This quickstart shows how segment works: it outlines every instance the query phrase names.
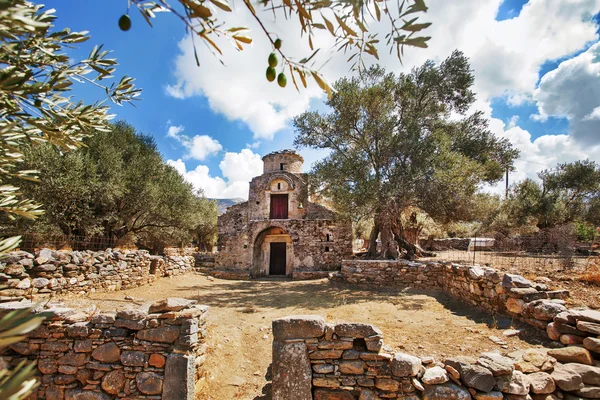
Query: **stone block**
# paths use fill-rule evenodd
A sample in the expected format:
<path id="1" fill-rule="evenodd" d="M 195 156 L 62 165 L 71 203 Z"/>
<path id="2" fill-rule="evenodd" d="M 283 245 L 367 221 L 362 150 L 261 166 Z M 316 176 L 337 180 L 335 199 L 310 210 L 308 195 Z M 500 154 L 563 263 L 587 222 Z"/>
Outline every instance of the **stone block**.
<path id="1" fill-rule="evenodd" d="M 323 336 L 325 332 L 326 325 L 323 317 L 315 315 L 300 315 L 280 318 L 272 321 L 272 330 L 274 339 L 293 339 L 316 338 Z"/>
<path id="2" fill-rule="evenodd" d="M 179 337 L 180 333 L 180 328 L 175 326 L 163 326 L 163 327 L 140 330 L 137 332 L 136 337 L 141 340 L 153 342 L 166 343 L 172 343 L 176 341 Z"/>
<path id="3" fill-rule="evenodd" d="M 151 305 L 149 309 L 149 313 L 160 313 L 172 311 L 179 311 L 189 307 L 197 303 L 198 302 L 194 300 L 190 300 L 182 298 L 169 298 L 160 300 Z"/>
<path id="4" fill-rule="evenodd" d="M 165 366 L 164 379 L 164 386 L 162 394 L 162 399 L 194 400 L 195 396 L 194 392 L 195 376 L 195 361 L 193 355 L 172 353 L 168 355 Z"/>
<path id="5" fill-rule="evenodd" d="M 424 389 L 422 400 L 446 400 L 450 399 L 457 400 L 470 400 L 471 396 L 470 392 L 465 388 L 457 385 L 453 383 L 446 383 L 442 385 L 425 385 L 425 391 Z"/>
<path id="6" fill-rule="evenodd" d="M 141 393 L 148 395 L 157 395 L 163 393 L 163 377 L 157 373 L 151 372 L 141 372 L 136 375 L 135 382 L 136 380 L 136 386 Z M 188 398 L 182 397 L 171 397 L 163 396 L 163 398 L 167 398 L 180 399 L 184 400 Z M 184 382 L 181 380 L 180 384 Z"/>
<path id="7" fill-rule="evenodd" d="M 279 340 L 274 340 L 273 344 L 272 367 L 272 400 L 312 400 L 311 384 L 312 374 L 311 366 L 305 342 L 285 343 Z M 312 332 L 316 332 L 315 324 L 320 326 L 316 320 L 314 324 L 310 324 L 313 328 Z M 323 333 L 325 328 L 323 319 L 319 317 L 322 324 Z M 282 332 L 286 332 L 285 327 L 280 326 Z M 287 325 L 287 321 L 282 324 Z M 274 329 L 276 325 L 274 320 Z"/>
<path id="8" fill-rule="evenodd" d="M 421 360 L 417 357 L 402 353 L 396 353 L 393 357 L 391 367 L 393 376 L 404 377 L 409 377 L 416 376 L 420 372 L 421 364 L 422 366 Z"/>
<path id="9" fill-rule="evenodd" d="M 340 323 L 335 325 L 334 331 L 337 335 L 341 337 L 360 338 L 366 338 L 372 336 L 377 336 L 383 339 L 383 334 L 381 330 L 377 327 L 373 325 L 368 324 L 352 323 Z"/>
<path id="10" fill-rule="evenodd" d="M 113 342 L 108 342 L 96 348 L 92 353 L 92 358 L 104 363 L 115 362 L 120 360 L 121 351 L 117 345 Z"/>
<path id="11" fill-rule="evenodd" d="M 354 400 L 354 396 L 348 391 L 338 390 L 317 389 L 314 394 L 314 400 Z"/>

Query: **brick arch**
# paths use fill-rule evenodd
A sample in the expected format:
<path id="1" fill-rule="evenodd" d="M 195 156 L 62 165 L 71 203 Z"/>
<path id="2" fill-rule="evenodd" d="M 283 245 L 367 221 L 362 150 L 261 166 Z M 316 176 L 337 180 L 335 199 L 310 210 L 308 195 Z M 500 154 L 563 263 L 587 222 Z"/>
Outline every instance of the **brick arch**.
<path id="1" fill-rule="evenodd" d="M 290 189 L 291 190 L 295 190 L 296 186 L 293 179 L 287 174 L 279 173 L 277 173 L 272 175 L 269 179 L 265 181 L 265 190 L 270 190 L 272 183 L 277 180 L 283 180 L 287 182 Z"/>

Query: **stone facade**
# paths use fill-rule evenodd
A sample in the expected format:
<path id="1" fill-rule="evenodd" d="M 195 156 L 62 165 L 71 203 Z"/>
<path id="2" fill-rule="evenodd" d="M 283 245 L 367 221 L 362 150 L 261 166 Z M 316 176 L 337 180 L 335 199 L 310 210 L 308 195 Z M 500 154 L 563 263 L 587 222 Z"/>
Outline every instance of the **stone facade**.
<path id="1" fill-rule="evenodd" d="M 384 399 L 437 400 L 446 399 L 471 400 L 524 400 L 593 399 L 600 398 L 600 353 L 574 346 L 555 349 L 532 349 L 504 354 L 493 352 L 483 353 L 477 358 L 460 356 L 439 360 L 429 357 L 417 357 L 403 353 L 391 354 L 383 350 L 383 333 L 374 325 L 347 323 L 327 324 L 321 316 L 294 316 L 273 320 L 273 369 L 272 400 L 379 400 Z M 587 310 L 587 312 L 573 312 L 564 317 L 579 325 L 600 327 L 600 313 Z"/>
<path id="2" fill-rule="evenodd" d="M 96 313 L 92 310 L 77 310 L 56 305 L 43 310 L 52 314 L 41 326 L 28 334 L 27 338 L 4 349 L 0 354 L 0 369 L 16 365 L 24 359 L 36 360 L 40 386 L 30 398 L 59 400 L 76 399 L 105 400 L 119 398 L 138 399 L 193 400 L 196 381 L 202 374 L 206 348 L 204 341 L 206 333 L 205 323 L 208 307 L 186 299 L 168 298 L 141 309 L 128 309 L 110 313 Z M 13 309 L 33 306 L 28 302 L 14 302 L 0 304 L 0 312 L 5 313 Z"/>
<path id="3" fill-rule="evenodd" d="M 263 159 L 265 173 L 251 180 L 248 201 L 231 207 L 218 220 L 218 252 L 215 259 L 215 268 L 214 275 L 226 278 L 243 278 L 273 275 L 283 275 L 296 278 L 324 277 L 327 271 L 339 270 L 343 259 L 352 255 L 352 238 L 351 223 L 342 220 L 332 211 L 323 206 L 310 202 L 309 189 L 306 177 L 301 171 L 303 158 L 291 150 L 268 154 Z M 275 271 L 274 260 L 280 256 L 283 267 Z M 274 245 L 280 245 L 277 255 Z"/>
<path id="4" fill-rule="evenodd" d="M 11 301 L 34 295 L 57 293 L 73 293 L 82 294 L 98 290 L 105 291 L 117 291 L 148 284 L 163 276 L 171 276 L 193 271 L 195 260 L 193 256 L 152 256 L 145 250 L 123 251 L 112 250 L 100 251 L 60 251 L 43 249 L 33 254 L 21 251 L 8 253 L 0 261 L 0 301 Z"/>

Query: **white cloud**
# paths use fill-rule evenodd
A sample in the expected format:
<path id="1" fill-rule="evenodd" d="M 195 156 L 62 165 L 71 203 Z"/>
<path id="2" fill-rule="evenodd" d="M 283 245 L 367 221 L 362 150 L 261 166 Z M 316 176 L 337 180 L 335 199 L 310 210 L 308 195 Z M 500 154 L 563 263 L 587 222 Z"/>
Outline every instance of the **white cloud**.
<path id="1" fill-rule="evenodd" d="M 600 43 L 597 43 L 576 57 L 562 62 L 556 69 L 543 76 L 538 87 L 533 94 L 539 110 L 539 117 L 533 117 L 543 121 L 550 116 L 569 118 L 570 133 L 574 139 L 585 145 L 600 145 Z"/>
<path id="2" fill-rule="evenodd" d="M 262 143 L 262 141 L 256 141 L 250 144 L 247 143 L 246 146 L 246 148 L 253 149 L 257 149 Z"/>
<path id="3" fill-rule="evenodd" d="M 510 129 L 516 127 L 519 119 L 519 116 L 517 115 L 513 115 L 510 119 L 506 127 Z"/>
<path id="4" fill-rule="evenodd" d="M 184 126 L 174 126 L 172 125 L 168 127 L 167 136 L 176 140 L 184 146 L 188 150 L 184 158 L 192 158 L 200 161 L 204 160 L 209 156 L 218 153 L 223 149 L 221 144 L 216 140 L 207 135 L 196 135 L 191 138 L 185 135 L 181 134 L 184 130 Z"/>
<path id="5" fill-rule="evenodd" d="M 219 165 L 223 178 L 211 175 L 208 166 L 204 165 L 199 165 L 194 169 L 188 171 L 185 164 L 181 159 L 175 160 L 168 160 L 166 163 L 172 166 L 189 182 L 193 185 L 195 189 L 202 189 L 207 197 L 212 198 L 248 198 L 249 182 L 254 177 L 262 174 L 263 164 L 260 155 L 254 153 L 248 149 L 243 149 L 240 153 L 228 152 L 226 153 Z"/>
<path id="6" fill-rule="evenodd" d="M 380 64 L 395 72 L 406 71 L 413 65 L 419 65 L 429 58 L 439 61 L 447 57 L 456 47 L 470 57 L 475 76 L 475 88 L 480 98 L 484 100 L 506 95 L 511 105 L 519 105 L 530 100 L 538 79 L 538 72 L 543 62 L 568 56 L 598 38 L 592 16 L 600 10 L 600 0 L 529 0 L 517 17 L 502 21 L 494 20 L 502 0 L 477 1 L 467 0 L 429 0 L 429 12 L 422 19 L 434 23 L 425 33 L 432 36 L 428 49 L 405 48 L 404 65 L 400 64 L 397 59 L 382 48 L 380 52 Z M 264 79 L 267 57 L 271 49 L 260 28 L 243 8 L 237 13 L 226 14 L 226 21 L 238 26 L 249 26 L 255 39 L 252 47 L 240 52 L 234 50 L 227 41 L 218 42 L 224 53 L 225 68 L 201 43 L 198 47 L 201 66 L 197 68 L 190 39 L 185 37 L 180 43 L 181 54 L 175 59 L 174 82 L 166 87 L 166 93 L 178 99 L 198 95 L 206 96 L 212 110 L 230 119 L 244 121 L 253 132 L 256 139 L 272 139 L 275 133 L 287 126 L 292 117 L 309 109 L 311 99 L 324 97 L 321 91 L 313 85 L 297 94 L 290 79 L 287 88 L 282 89 Z M 298 59 L 311 53 L 305 41 L 299 37 L 299 28 L 294 21 L 278 19 L 276 24 L 270 22 L 271 17 L 264 13 L 267 29 L 282 38 L 284 52 Z M 322 70 L 329 79 L 333 81 L 350 73 L 345 54 L 334 54 L 332 59 Z M 331 57 L 331 36 L 325 31 L 318 32 L 312 41 L 323 50 L 315 57 L 317 65 Z M 383 24 L 372 24 L 373 31 L 378 31 L 382 38 L 387 32 L 382 32 Z"/>

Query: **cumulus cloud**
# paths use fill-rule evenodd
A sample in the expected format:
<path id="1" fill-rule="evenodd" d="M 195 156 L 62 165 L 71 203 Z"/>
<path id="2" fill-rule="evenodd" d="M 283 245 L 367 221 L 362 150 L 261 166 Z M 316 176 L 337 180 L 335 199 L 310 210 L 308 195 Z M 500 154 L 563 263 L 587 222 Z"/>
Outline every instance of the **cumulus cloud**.
<path id="1" fill-rule="evenodd" d="M 255 176 L 262 174 L 263 164 L 260 155 L 254 153 L 249 149 L 243 149 L 240 153 L 230 152 L 226 152 L 222 160 L 219 165 L 223 178 L 218 176 L 211 175 L 209 167 L 205 165 L 199 165 L 195 168 L 188 171 L 183 160 L 179 159 L 175 160 L 168 160 L 167 164 L 172 166 L 183 176 L 185 180 L 191 183 L 195 189 L 202 189 L 206 197 L 213 198 L 248 198 L 249 182 Z"/>
<path id="2" fill-rule="evenodd" d="M 564 61 L 554 70 L 543 76 L 538 87 L 535 91 L 533 97 L 538 107 L 539 113 L 532 118 L 543 121 L 551 116 L 568 118 L 569 122 L 570 133 L 575 140 L 579 141 L 584 145 L 600 145 L 600 43 L 596 43 L 586 51 L 571 59 Z"/>
<path id="3" fill-rule="evenodd" d="M 385 50 L 380 51 L 380 63 L 393 72 L 407 71 L 410 66 L 422 64 L 426 59 L 443 60 L 456 47 L 470 57 L 475 76 L 476 91 L 483 100 L 505 95 L 513 106 L 530 100 L 538 79 L 538 72 L 543 62 L 568 56 L 598 38 L 592 16 L 600 10 L 600 0 L 532 0 L 525 4 L 518 17 L 498 22 L 495 18 L 502 0 L 481 1 L 463 0 L 431 0 L 428 4 L 429 10 L 423 19 L 434 23 L 425 33 L 432 36 L 428 50 L 406 48 L 403 66 Z M 179 44 L 181 54 L 175 59 L 174 80 L 166 88 L 167 94 L 177 98 L 205 95 L 212 110 L 230 119 L 244 121 L 253 132 L 256 139 L 272 139 L 275 133 L 286 127 L 292 117 L 309 109 L 311 99 L 324 97 L 314 84 L 298 93 L 290 82 L 284 90 L 264 78 L 268 54 L 272 51 L 259 27 L 247 12 L 226 14 L 226 21 L 238 26 L 250 26 L 255 40 L 252 48 L 240 52 L 234 50 L 228 42 L 218 42 L 224 53 L 225 68 L 203 45 L 198 46 L 201 66 L 196 65 L 191 41 L 187 36 Z M 299 36 L 299 28 L 294 20 L 277 19 L 277 25 L 270 20 L 269 13 L 264 13 L 267 29 L 283 39 L 284 50 L 293 57 L 301 58 L 311 53 L 306 43 Z M 348 74 L 349 66 L 343 54 L 334 54 L 332 59 L 322 70 L 331 81 Z M 331 57 L 331 36 L 324 30 L 312 39 L 322 50 L 315 58 L 317 65 Z M 382 24 L 372 24 L 373 29 L 383 37 Z"/>
<path id="4" fill-rule="evenodd" d="M 209 156 L 217 153 L 222 150 L 222 146 L 218 141 L 207 135 L 196 135 L 191 138 L 181 133 L 185 130 L 183 126 L 174 126 L 172 125 L 168 127 L 167 136 L 176 140 L 186 148 L 187 152 L 184 158 L 192 158 L 200 161 L 204 160 Z"/>

